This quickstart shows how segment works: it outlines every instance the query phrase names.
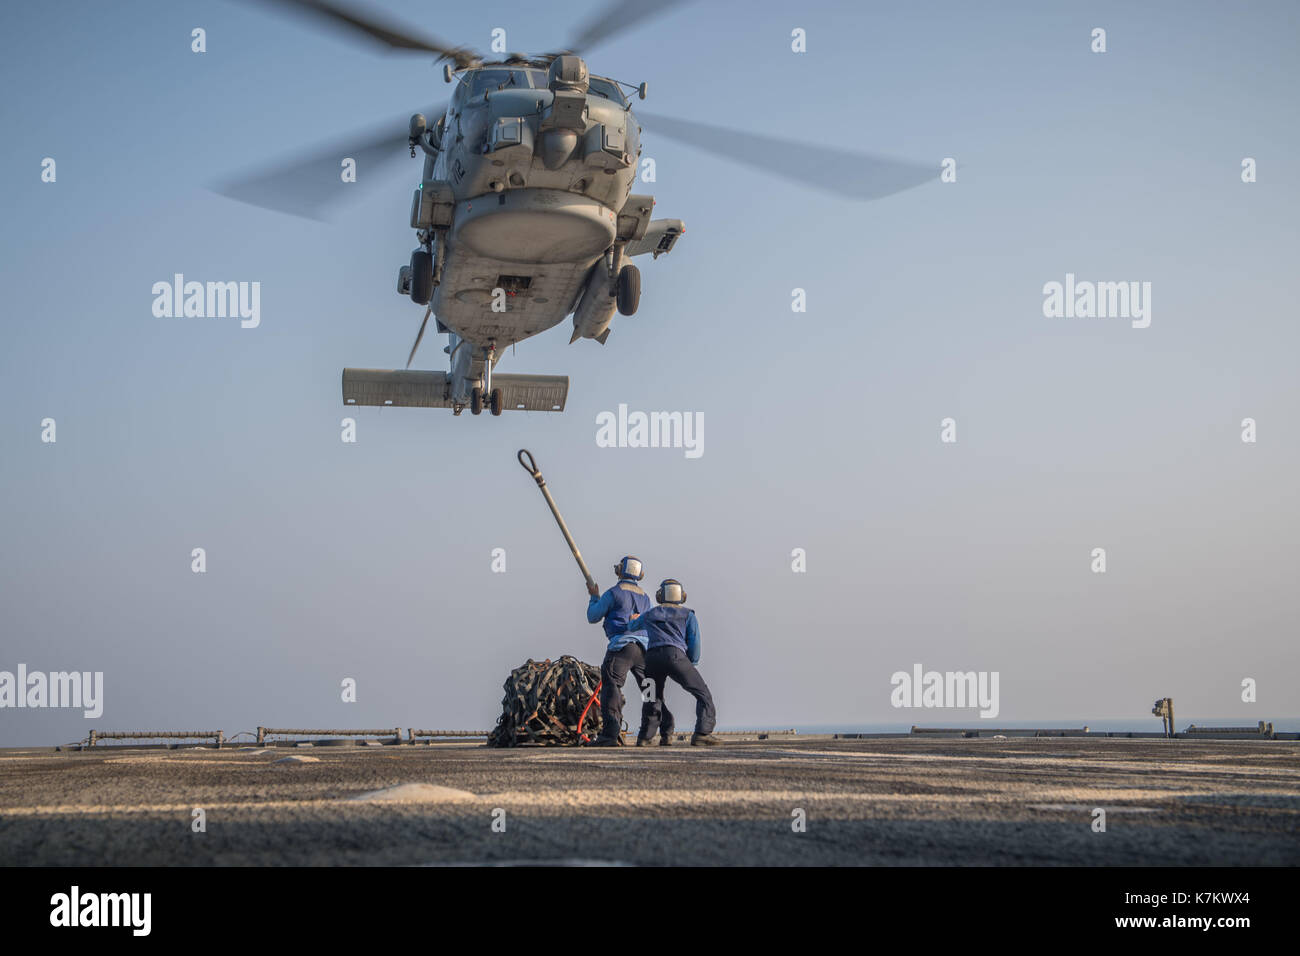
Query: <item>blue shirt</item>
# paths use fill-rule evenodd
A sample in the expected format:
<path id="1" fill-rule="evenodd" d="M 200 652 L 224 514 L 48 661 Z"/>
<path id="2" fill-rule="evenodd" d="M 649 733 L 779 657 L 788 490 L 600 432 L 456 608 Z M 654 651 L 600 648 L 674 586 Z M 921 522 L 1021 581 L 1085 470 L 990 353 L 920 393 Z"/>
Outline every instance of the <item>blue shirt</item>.
<path id="1" fill-rule="evenodd" d="M 655 606 L 644 613 L 630 626 L 645 628 L 648 638 L 647 649 L 663 646 L 673 646 L 686 653 L 693 665 L 699 663 L 701 646 L 699 625 L 694 611 L 681 605 L 665 605 Z"/>
<path id="2" fill-rule="evenodd" d="M 633 626 L 633 630 L 627 630 L 632 615 L 646 613 L 651 607 L 651 600 L 632 578 L 622 578 L 616 585 L 608 590 L 600 598 L 590 597 L 587 613 L 588 623 L 595 623 L 603 620 L 603 627 L 608 640 L 608 651 L 616 651 L 634 642 L 639 643 L 644 649 L 647 645 L 647 633 L 643 627 Z"/>

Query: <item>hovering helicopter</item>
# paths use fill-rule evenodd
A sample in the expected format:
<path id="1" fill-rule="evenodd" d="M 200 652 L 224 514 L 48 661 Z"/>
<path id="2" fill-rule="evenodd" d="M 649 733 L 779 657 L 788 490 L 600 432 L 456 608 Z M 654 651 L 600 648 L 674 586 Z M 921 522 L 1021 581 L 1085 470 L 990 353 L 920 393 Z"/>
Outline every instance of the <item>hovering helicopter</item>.
<path id="1" fill-rule="evenodd" d="M 686 229 L 680 219 L 653 219 L 654 198 L 632 192 L 639 166 L 641 128 L 628 94 L 646 98 L 647 84 L 632 85 L 591 73 L 578 53 L 646 17 L 663 13 L 682 0 L 665 0 L 652 8 L 642 0 L 613 1 L 561 52 L 487 61 L 466 47 L 451 47 L 416 30 L 333 0 L 269 0 L 274 5 L 307 15 L 395 50 L 437 54 L 445 82 L 457 84 L 449 103 L 411 116 L 404 129 L 396 123 L 324 149 L 308 162 L 298 160 L 219 188 L 228 197 L 309 217 L 340 191 L 340 163 L 346 156 L 361 166 L 402 153 L 424 157 L 421 181 L 414 193 L 409 223 L 418 245 L 397 275 L 396 291 L 427 308 L 404 370 L 344 368 L 341 388 L 347 405 L 440 407 L 499 415 L 505 410 L 564 411 L 568 390 L 568 376 L 493 373 L 502 350 L 573 317 L 572 343 L 583 337 L 605 344 L 616 312 L 629 317 L 637 312 L 641 291 L 640 270 L 628 260 L 648 254 L 655 259 L 672 251 Z M 653 118 L 651 127 L 713 153 L 830 190 L 843 197 L 872 199 L 909 188 L 934 177 L 929 166 L 732 131 L 676 118 Z M 410 369 L 431 317 L 447 338 L 448 372 Z"/>

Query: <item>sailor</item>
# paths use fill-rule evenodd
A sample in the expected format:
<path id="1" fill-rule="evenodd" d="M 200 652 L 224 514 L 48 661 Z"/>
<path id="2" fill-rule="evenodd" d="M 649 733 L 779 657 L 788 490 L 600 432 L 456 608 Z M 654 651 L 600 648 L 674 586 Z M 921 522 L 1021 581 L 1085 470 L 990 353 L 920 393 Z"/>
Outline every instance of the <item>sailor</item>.
<path id="1" fill-rule="evenodd" d="M 589 586 L 590 598 L 587 614 L 589 623 L 602 622 L 608 642 L 607 651 L 601 666 L 601 699 L 602 729 L 595 742 L 596 746 L 621 746 L 623 742 L 622 731 L 622 710 L 625 703 L 622 687 L 630 670 L 641 697 L 646 686 L 645 655 L 647 636 L 644 629 L 626 630 L 632 617 L 650 610 L 650 599 L 637 583 L 644 577 L 641 561 L 633 556 L 625 556 L 613 568 L 619 581 L 601 596 L 594 584 Z M 644 732 L 649 703 L 642 703 L 642 732 L 638 735 L 637 746 L 646 746 L 653 742 L 653 734 L 647 736 Z M 672 728 L 672 716 L 668 713 L 662 722 L 666 726 L 665 741 Z"/>
<path id="2" fill-rule="evenodd" d="M 663 721 L 670 729 L 664 733 L 671 734 L 672 717 L 663 706 L 666 679 L 670 677 L 696 699 L 696 725 L 691 740 L 691 746 L 711 746 L 719 743 L 713 735 L 716 723 L 716 711 L 710 690 L 695 666 L 700 660 L 700 630 L 694 611 L 684 606 L 687 595 L 680 583 L 674 579 L 665 579 L 656 592 L 657 606 L 634 618 L 628 626 L 632 628 L 642 628 L 648 633 L 648 649 L 646 653 L 646 672 L 653 685 L 653 697 L 643 709 L 642 737 L 651 739 Z"/>

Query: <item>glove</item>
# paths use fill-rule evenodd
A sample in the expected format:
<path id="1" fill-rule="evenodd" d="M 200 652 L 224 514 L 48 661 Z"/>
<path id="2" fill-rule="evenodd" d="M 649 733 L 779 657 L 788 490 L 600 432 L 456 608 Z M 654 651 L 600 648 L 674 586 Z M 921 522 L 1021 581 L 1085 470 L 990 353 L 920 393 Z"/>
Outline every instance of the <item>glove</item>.
<path id="1" fill-rule="evenodd" d="M 600 592 L 598 586 L 593 582 L 587 584 L 587 591 L 592 598 L 598 597 Z"/>

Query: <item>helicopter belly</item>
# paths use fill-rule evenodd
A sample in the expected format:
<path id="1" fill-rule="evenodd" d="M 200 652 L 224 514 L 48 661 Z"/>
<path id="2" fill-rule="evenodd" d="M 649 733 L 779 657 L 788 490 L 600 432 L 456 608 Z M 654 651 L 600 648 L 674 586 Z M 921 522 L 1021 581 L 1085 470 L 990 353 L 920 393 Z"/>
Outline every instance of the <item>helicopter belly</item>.
<path id="1" fill-rule="evenodd" d="M 559 324 L 570 312 L 596 256 L 577 261 L 537 263 L 517 262 L 478 254 L 463 246 L 452 244 L 440 283 L 431 304 L 440 321 L 470 342 L 483 345 L 494 339 L 499 348 L 527 338 Z"/>
<path id="2" fill-rule="evenodd" d="M 555 263 L 591 260 L 608 249 L 615 239 L 617 224 L 616 211 L 587 195 L 552 189 L 512 189 L 501 193 L 483 196 L 458 204 L 454 218 L 453 241 L 480 255 L 517 263 Z"/>

